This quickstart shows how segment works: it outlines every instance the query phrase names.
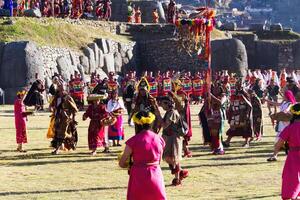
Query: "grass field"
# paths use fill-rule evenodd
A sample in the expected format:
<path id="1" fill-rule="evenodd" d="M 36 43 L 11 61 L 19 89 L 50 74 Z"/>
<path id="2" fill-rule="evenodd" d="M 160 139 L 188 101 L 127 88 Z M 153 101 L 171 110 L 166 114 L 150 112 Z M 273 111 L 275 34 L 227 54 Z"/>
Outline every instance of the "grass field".
<path id="1" fill-rule="evenodd" d="M 78 114 L 77 119 L 79 123 L 79 142 L 78 149 L 74 152 L 63 152 L 59 155 L 54 156 L 50 154 L 49 142 L 46 138 L 46 133 L 49 121 L 49 113 L 40 113 L 29 117 L 28 128 L 29 143 L 26 145 L 27 153 L 16 153 L 14 120 L 11 106 L 0 107 L 0 199 L 7 200 L 30 199 L 36 199 L 40 200 L 49 199 L 53 200 L 62 199 L 66 200 L 81 199 L 93 200 L 126 199 L 126 194 L 128 177 L 127 172 L 118 167 L 116 157 L 123 147 L 112 148 L 112 153 L 108 154 L 99 153 L 96 157 L 90 157 L 87 145 L 87 134 L 88 122 L 81 121 L 82 113 Z M 191 175 L 184 181 L 182 186 L 176 187 L 170 186 L 172 179 L 166 163 L 162 163 L 168 199 L 173 200 L 210 199 L 280 199 L 281 173 L 285 158 L 282 152 L 278 162 L 269 164 L 266 160 L 272 150 L 275 133 L 267 116 L 265 116 L 264 122 L 265 136 L 261 142 L 253 143 L 249 149 L 241 148 L 242 138 L 235 138 L 224 156 L 215 156 L 211 155 L 208 148 L 202 145 L 201 130 L 198 124 L 197 114 L 200 106 L 193 106 L 193 138 L 190 146 L 194 157 L 182 160 L 183 167 L 189 169 Z M 125 125 L 126 137 L 129 138 L 133 133 L 133 129 Z"/>

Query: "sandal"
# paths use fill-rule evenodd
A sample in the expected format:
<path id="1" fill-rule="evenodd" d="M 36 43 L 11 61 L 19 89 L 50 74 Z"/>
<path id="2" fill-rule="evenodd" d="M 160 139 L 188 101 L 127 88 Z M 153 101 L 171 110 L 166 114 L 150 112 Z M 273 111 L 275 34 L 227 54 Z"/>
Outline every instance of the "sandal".
<path id="1" fill-rule="evenodd" d="M 192 152 L 190 151 L 185 151 L 183 157 L 187 157 L 188 158 L 192 157 Z"/>
<path id="2" fill-rule="evenodd" d="M 189 171 L 187 170 L 181 170 L 179 176 L 180 174 L 180 180 L 182 180 L 188 177 L 189 175 Z"/>
<path id="3" fill-rule="evenodd" d="M 110 153 L 112 152 L 108 149 L 105 149 L 101 152 L 104 153 Z"/>
<path id="4" fill-rule="evenodd" d="M 178 186 L 181 185 L 181 180 L 177 178 L 174 178 L 172 181 L 172 185 L 174 186 Z"/>
<path id="5" fill-rule="evenodd" d="M 273 156 L 272 156 L 266 160 L 269 162 L 272 162 L 277 161 L 277 158 Z"/>

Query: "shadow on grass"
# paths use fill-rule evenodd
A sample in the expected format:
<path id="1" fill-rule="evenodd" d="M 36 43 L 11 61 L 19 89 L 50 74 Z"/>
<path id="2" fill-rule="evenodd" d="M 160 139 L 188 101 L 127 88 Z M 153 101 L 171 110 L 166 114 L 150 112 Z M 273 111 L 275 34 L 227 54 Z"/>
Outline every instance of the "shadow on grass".
<path id="1" fill-rule="evenodd" d="M 189 169 L 205 167 L 220 167 L 224 166 L 222 167 L 231 166 L 240 166 L 257 165 L 263 165 L 270 164 L 267 161 L 265 162 L 260 162 L 250 163 L 242 162 L 226 163 L 211 164 L 207 164 L 191 165 L 185 165 L 181 166 L 185 169 Z M 166 171 L 170 170 L 169 167 L 162 167 L 162 170 L 168 170 Z"/>
<path id="2" fill-rule="evenodd" d="M 59 193 L 63 193 L 80 192 L 98 191 L 109 190 L 114 190 L 123 189 L 127 189 L 127 187 L 94 187 L 96 188 L 92 188 L 74 189 L 56 190 L 38 191 L 26 191 L 14 192 L 16 191 L 8 192 L 0 192 L 0 196 L 20 195 L 37 194 L 44 194 Z"/>
<path id="3" fill-rule="evenodd" d="M 92 157 L 84 159 L 76 160 L 69 160 L 71 159 L 65 160 L 54 160 L 40 161 L 29 162 L 27 161 L 25 162 L 9 163 L 3 165 L 10 166 L 36 166 L 45 165 L 54 164 L 71 163 L 85 163 L 101 161 L 113 161 L 117 160 L 117 159 L 116 155 L 115 157 L 100 157 L 96 158 Z M 58 157 L 57 155 L 56 159 Z"/>
<path id="4" fill-rule="evenodd" d="M 280 199 L 280 196 L 282 195 L 278 194 L 274 194 L 272 195 L 268 195 L 254 196 L 248 197 L 250 196 L 244 197 L 237 197 L 237 199 L 242 200 L 257 199 L 262 199 L 269 198 Z"/>
<path id="5" fill-rule="evenodd" d="M 16 160 L 29 160 L 34 159 L 32 160 L 43 159 L 48 159 L 67 158 L 79 158 L 92 157 L 90 154 L 90 152 L 80 152 L 64 153 L 56 155 L 52 155 L 49 149 L 49 152 L 38 153 L 28 154 L 21 154 L 13 156 L 6 156 L 0 157 L 0 160 L 5 160 L 9 161 Z M 112 157 L 117 157 L 119 153 L 120 152 L 111 152 L 113 153 L 103 154 L 99 154 L 102 155 L 106 155 Z M 95 158 L 94 156 L 93 158 Z"/>

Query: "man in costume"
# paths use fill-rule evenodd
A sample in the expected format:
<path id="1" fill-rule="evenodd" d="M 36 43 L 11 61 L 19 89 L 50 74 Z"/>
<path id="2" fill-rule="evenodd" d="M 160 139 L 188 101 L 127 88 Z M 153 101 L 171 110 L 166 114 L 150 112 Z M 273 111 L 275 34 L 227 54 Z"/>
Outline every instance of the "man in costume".
<path id="1" fill-rule="evenodd" d="M 78 138 L 76 127 L 77 123 L 75 120 L 75 116 L 78 111 L 77 107 L 72 97 L 67 94 L 64 90 L 63 86 L 59 85 L 57 94 L 56 95 L 50 106 L 53 112 L 54 118 L 54 136 L 51 145 L 54 149 L 53 154 L 58 154 L 59 150 L 64 143 L 64 147 L 69 150 L 71 149 L 75 150 Z"/>
<path id="2" fill-rule="evenodd" d="M 222 142 L 222 136 L 224 125 L 224 121 L 226 117 L 225 110 L 225 106 L 227 99 L 224 89 L 220 83 L 216 82 L 212 85 L 211 92 L 206 99 L 202 108 L 199 114 L 202 127 L 203 131 L 204 140 L 204 144 L 210 144 L 213 155 L 221 155 L 225 154 Z"/>
<path id="3" fill-rule="evenodd" d="M 188 94 L 184 91 L 182 86 L 180 80 L 175 80 L 173 83 L 173 85 L 174 91 L 167 94 L 173 99 L 173 100 L 175 104 L 175 108 L 178 112 L 184 121 L 186 122 L 188 130 L 187 134 L 183 137 L 183 144 L 184 158 L 185 156 L 189 157 L 192 157 L 192 153 L 189 149 L 188 147 L 188 143 L 190 140 L 192 136 L 192 129 L 191 118 L 190 107 L 189 98 Z"/>
<path id="4" fill-rule="evenodd" d="M 159 125 L 160 113 L 158 107 L 158 105 L 155 98 L 149 94 L 150 87 L 148 82 L 146 78 L 144 76 L 137 85 L 138 91 L 137 95 L 134 101 L 132 106 L 133 108 L 130 118 L 130 120 L 133 114 L 144 110 L 149 111 L 156 115 L 156 119 L 153 124 L 152 130 L 157 133 L 159 132 Z"/>
<path id="5" fill-rule="evenodd" d="M 264 97 L 266 97 L 267 96 L 269 100 L 274 102 L 278 102 L 278 98 L 279 92 L 280 89 L 278 85 L 275 84 L 275 80 L 272 78 L 269 83 L 269 84 L 264 92 Z M 269 111 L 269 115 L 273 114 L 272 113 L 271 107 L 274 107 L 274 113 L 277 113 L 277 107 L 275 106 L 271 106 L 268 102 L 267 106 Z"/>
<path id="6" fill-rule="evenodd" d="M 43 82 L 38 78 L 38 74 L 36 74 L 35 77 L 36 77 L 36 81 L 34 82 L 33 83 L 26 96 L 24 100 L 24 104 L 27 106 L 34 106 L 36 110 L 43 110 L 44 101 L 43 98 L 42 93 L 44 92 L 45 88 Z"/>
<path id="7" fill-rule="evenodd" d="M 250 101 L 252 105 L 253 109 L 253 130 L 256 137 L 256 140 L 260 140 L 262 135 L 263 135 L 263 127 L 262 116 L 262 105 L 260 99 L 255 93 L 254 91 L 250 89 L 248 92 L 250 96 Z"/>
<path id="8" fill-rule="evenodd" d="M 132 106 L 134 98 L 135 93 L 136 81 L 134 78 L 132 71 L 126 78 L 126 80 L 124 80 L 123 91 L 123 100 L 129 117 L 130 118 L 131 114 L 133 114 L 132 111 Z M 131 124 L 131 122 L 128 118 L 128 124 L 132 125 Z"/>
<path id="9" fill-rule="evenodd" d="M 227 113 L 228 121 L 230 127 L 227 133 L 228 138 L 227 139 L 224 143 L 224 147 L 225 146 L 229 147 L 232 137 L 237 136 L 242 136 L 245 140 L 244 147 L 249 147 L 250 140 L 253 138 L 253 134 L 252 105 L 250 99 L 245 91 L 242 86 L 242 80 L 238 80 L 236 84 L 236 90 L 234 95 L 231 95 L 230 101 L 230 105 Z"/>

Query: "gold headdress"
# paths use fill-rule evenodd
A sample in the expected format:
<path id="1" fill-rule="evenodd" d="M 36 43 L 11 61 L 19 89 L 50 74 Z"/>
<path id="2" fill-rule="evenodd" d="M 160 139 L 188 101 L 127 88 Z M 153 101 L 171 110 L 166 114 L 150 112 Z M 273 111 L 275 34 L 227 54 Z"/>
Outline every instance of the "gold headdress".
<path id="1" fill-rule="evenodd" d="M 26 93 L 26 91 L 24 90 L 20 90 L 22 91 L 18 91 L 17 94 L 18 95 L 25 95 Z"/>
<path id="2" fill-rule="evenodd" d="M 153 123 L 155 119 L 155 115 L 153 113 L 149 112 L 148 117 L 145 117 L 143 116 L 139 119 L 137 116 L 138 113 L 135 113 L 133 116 L 133 121 L 135 124 L 142 125 L 147 124 L 151 124 Z"/>
<path id="3" fill-rule="evenodd" d="M 294 115 L 298 115 L 299 117 L 300 113 L 300 109 L 298 110 L 295 108 L 298 107 L 299 109 L 300 105 L 299 103 L 294 105 L 290 108 L 290 112 Z"/>
<path id="4" fill-rule="evenodd" d="M 142 77 L 137 86 L 137 89 L 140 90 L 140 89 L 144 89 L 149 92 L 150 90 L 150 86 L 146 78 L 144 77 Z"/>

